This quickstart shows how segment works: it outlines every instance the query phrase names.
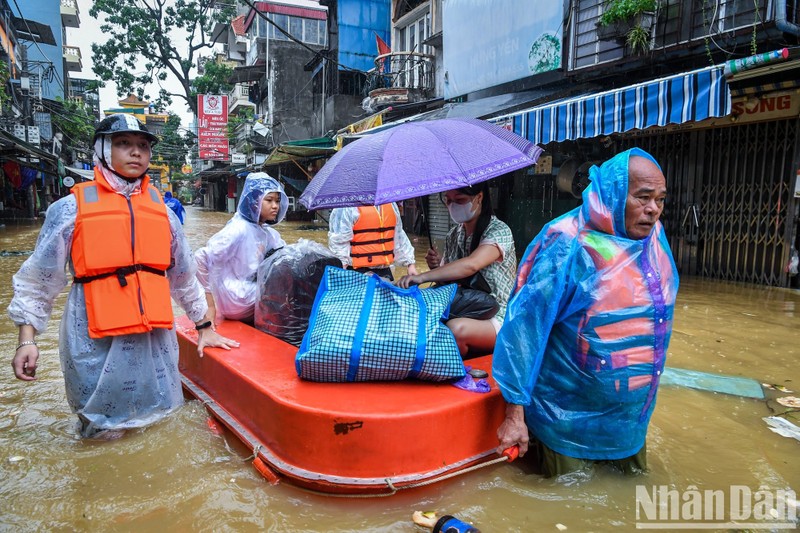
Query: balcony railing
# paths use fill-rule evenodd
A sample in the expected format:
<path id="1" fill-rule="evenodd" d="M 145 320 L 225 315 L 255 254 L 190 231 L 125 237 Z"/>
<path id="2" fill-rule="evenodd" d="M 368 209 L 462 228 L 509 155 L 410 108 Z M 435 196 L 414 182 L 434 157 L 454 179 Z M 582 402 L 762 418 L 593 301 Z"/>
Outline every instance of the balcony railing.
<path id="1" fill-rule="evenodd" d="M 82 58 L 80 48 L 72 46 L 63 46 L 63 57 L 68 71 L 79 72 L 82 70 Z"/>
<path id="2" fill-rule="evenodd" d="M 256 104 L 250 101 L 249 97 L 250 91 L 250 86 L 242 84 L 236 84 L 232 90 L 228 93 L 228 109 L 230 114 L 237 114 L 239 110 L 245 107 L 255 110 Z"/>
<path id="3" fill-rule="evenodd" d="M 775 19 L 772 0 L 723 0 L 716 2 L 689 2 L 681 0 L 660 0 L 656 23 L 651 31 L 650 50 L 685 48 L 701 50 L 707 45 L 711 52 L 746 46 L 756 31 L 761 41 L 767 37 L 763 33 L 764 27 L 774 27 Z M 568 69 L 574 70 L 620 60 L 630 55 L 631 51 L 627 49 L 624 36 L 601 39 L 598 35 L 597 23 L 603 12 L 605 0 L 577 0 L 572 3 L 574 25 L 572 34 Z"/>
<path id="4" fill-rule="evenodd" d="M 434 65 L 434 56 L 415 52 L 394 52 L 377 56 L 375 63 L 376 82 L 372 88 L 400 88 L 430 92 L 434 91 L 435 86 Z"/>
<path id="5" fill-rule="evenodd" d="M 249 85 L 236 84 L 229 94 L 229 99 L 248 99 L 249 97 L 250 89 Z"/>
<path id="6" fill-rule="evenodd" d="M 60 12 L 63 26 L 77 28 L 80 26 L 79 9 L 76 0 L 61 0 L 60 5 Z"/>
<path id="7" fill-rule="evenodd" d="M 240 152 L 245 152 L 244 148 L 252 135 L 252 124 L 244 122 L 237 125 L 230 133 L 229 140 L 231 145 Z"/>

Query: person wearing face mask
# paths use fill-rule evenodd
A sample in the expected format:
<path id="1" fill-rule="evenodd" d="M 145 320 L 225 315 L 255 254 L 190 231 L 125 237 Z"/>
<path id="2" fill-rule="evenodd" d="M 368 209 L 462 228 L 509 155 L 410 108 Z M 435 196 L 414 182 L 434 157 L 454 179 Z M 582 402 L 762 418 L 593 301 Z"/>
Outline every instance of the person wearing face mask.
<path id="1" fill-rule="evenodd" d="M 507 300 L 513 286 L 516 267 L 516 256 L 513 237 L 509 227 L 494 216 L 487 184 L 483 182 L 478 185 L 447 191 L 441 197 L 456 225 L 447 235 L 443 254 L 432 248 L 426 253 L 426 262 L 431 270 L 417 275 L 407 275 L 397 281 L 396 285 L 405 288 L 422 283 L 433 282 L 440 284 L 453 282 L 468 286 L 477 276 L 499 306 L 495 316 L 486 320 L 462 317 L 450 319 L 447 323 L 455 337 L 463 358 L 491 353 L 494 348 L 496 336 L 504 320 Z"/>
<path id="2" fill-rule="evenodd" d="M 252 322 L 259 293 L 257 282 L 257 271 L 260 264 L 271 250 L 285 246 L 285 242 L 272 226 L 283 220 L 288 210 L 288 198 L 279 182 L 267 174 L 260 172 L 247 175 L 236 212 L 231 220 L 218 232 L 208 240 L 207 245 L 195 253 L 198 265 L 197 277 L 205 290 L 211 314 L 217 320 L 223 318 Z"/>
<path id="3" fill-rule="evenodd" d="M 336 208 L 332 210 L 329 219 L 329 248 L 342 262 L 344 266 L 365 273 L 371 272 L 393 281 L 391 265 L 395 264 L 402 267 L 407 267 L 409 274 L 416 274 L 415 251 L 403 228 L 400 212 L 395 202 L 378 206 L 367 206 Z"/>
<path id="4" fill-rule="evenodd" d="M 208 328 L 207 303 L 195 275 L 195 263 L 178 218 L 165 205 L 158 191 L 149 182 L 147 171 L 156 137 L 132 115 L 114 114 L 99 122 L 94 137 L 94 180 L 74 186 L 70 194 L 50 205 L 34 251 L 13 278 L 14 295 L 7 312 L 19 329 L 19 342 L 11 365 L 18 380 L 35 381 L 39 355 L 35 335 L 46 328 L 55 300 L 67 283 L 68 268 L 74 278 L 61 319 L 59 350 L 69 406 L 79 416 L 81 437 L 109 439 L 121 436 L 125 430 L 151 425 L 182 405 L 183 397 L 178 366 L 178 346 L 170 297 L 174 298 L 196 324 L 199 333 L 198 352 L 207 346 L 228 349 L 239 345 Z"/>

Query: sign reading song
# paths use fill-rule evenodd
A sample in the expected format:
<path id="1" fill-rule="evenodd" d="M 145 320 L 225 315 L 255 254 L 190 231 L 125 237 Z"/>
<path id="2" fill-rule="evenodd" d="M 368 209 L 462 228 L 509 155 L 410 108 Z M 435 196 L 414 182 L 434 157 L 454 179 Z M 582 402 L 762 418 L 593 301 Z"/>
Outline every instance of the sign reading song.
<path id="1" fill-rule="evenodd" d="M 227 95 L 209 95 L 199 94 L 198 99 L 198 128 L 199 160 L 212 160 L 227 161 L 229 157 L 229 147 L 226 130 L 228 118 L 228 106 Z"/>

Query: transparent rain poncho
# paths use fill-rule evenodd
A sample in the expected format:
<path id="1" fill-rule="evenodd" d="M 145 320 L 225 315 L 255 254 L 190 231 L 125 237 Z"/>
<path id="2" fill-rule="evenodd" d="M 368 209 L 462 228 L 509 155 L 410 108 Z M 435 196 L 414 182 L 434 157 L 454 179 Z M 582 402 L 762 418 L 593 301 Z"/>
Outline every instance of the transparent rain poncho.
<path id="1" fill-rule="evenodd" d="M 265 196 L 272 192 L 280 192 L 280 207 L 276 223 L 282 221 L 288 209 L 288 198 L 279 182 L 265 173 L 252 173 L 247 176 L 237 210 L 233 217 L 222 229 L 209 239 L 207 245 L 196 252 L 199 280 L 205 290 L 213 295 L 218 317 L 239 320 L 248 320 L 253 318 L 255 305 L 258 297 L 257 269 L 269 250 L 286 245 L 278 232 L 266 224 L 259 224 L 261 205 Z"/>
<path id="2" fill-rule="evenodd" d="M 572 457 L 594 460 L 614 460 L 636 455 L 644 443 L 670 336 L 679 278 L 662 225 L 658 222 L 649 236 L 642 240 L 628 239 L 625 230 L 625 208 L 628 189 L 628 161 L 631 156 L 653 157 L 638 148 L 621 153 L 590 172 L 591 185 L 583 192 L 583 205 L 547 224 L 526 250 L 518 272 L 517 283 L 495 348 L 493 374 L 507 402 L 525 406 L 525 419 L 530 432 L 553 451 Z"/>
<path id="3" fill-rule="evenodd" d="M 67 298 L 60 326 L 59 349 L 68 403 L 82 422 L 81 434 L 87 438 L 103 430 L 142 427 L 155 422 L 182 404 L 183 398 L 178 367 L 178 347 L 175 329 L 155 329 L 147 333 L 124 335 L 95 339 L 89 337 L 83 284 L 73 284 Z M 77 211 L 76 198 L 71 194 L 51 204 L 33 253 L 13 277 L 14 295 L 7 312 L 16 325 L 30 324 L 39 332 L 44 331 L 50 317 L 54 301 L 68 281 L 66 269 L 74 274 L 70 253 Z M 202 289 L 195 276 L 195 262 L 179 221 L 172 211 L 167 209 L 172 238 L 171 255 L 175 265 L 167 270 L 171 296 L 186 312 L 190 319 L 197 322 L 207 313 L 207 306 Z M 111 186 L 120 194 L 140 194 L 139 181 L 134 185 L 103 172 Z M 115 229 L 109 226 L 109 237 L 113 238 Z"/>

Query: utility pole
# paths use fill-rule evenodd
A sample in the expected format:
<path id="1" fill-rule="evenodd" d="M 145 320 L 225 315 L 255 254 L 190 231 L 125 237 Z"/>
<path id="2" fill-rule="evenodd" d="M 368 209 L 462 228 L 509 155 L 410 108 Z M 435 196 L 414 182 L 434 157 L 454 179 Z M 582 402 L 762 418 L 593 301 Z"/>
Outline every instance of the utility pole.
<path id="1" fill-rule="evenodd" d="M 322 75 L 322 84 L 321 115 L 321 133 L 320 137 L 324 137 L 326 132 L 325 127 L 325 113 L 326 91 L 326 58 L 323 54 L 322 63 L 322 67 L 321 71 Z"/>
<path id="2" fill-rule="evenodd" d="M 25 133 L 24 136 L 25 141 L 28 142 L 28 128 L 33 125 L 33 119 L 30 100 L 30 77 L 28 69 L 27 47 L 23 46 L 21 51 L 22 59 L 22 71 L 20 81 L 20 85 L 22 92 L 23 115 L 22 120 Z M 35 218 L 36 212 L 34 188 L 35 184 L 35 180 L 28 185 L 26 193 L 28 201 L 28 217 L 32 219 Z"/>
<path id="3" fill-rule="evenodd" d="M 272 97 L 273 95 L 272 82 L 270 64 L 270 44 L 269 29 L 266 33 L 265 42 L 265 63 L 266 67 L 265 78 L 267 94 L 267 123 L 270 133 L 272 133 L 273 121 Z M 273 144 L 274 142 L 274 134 L 273 136 Z"/>

